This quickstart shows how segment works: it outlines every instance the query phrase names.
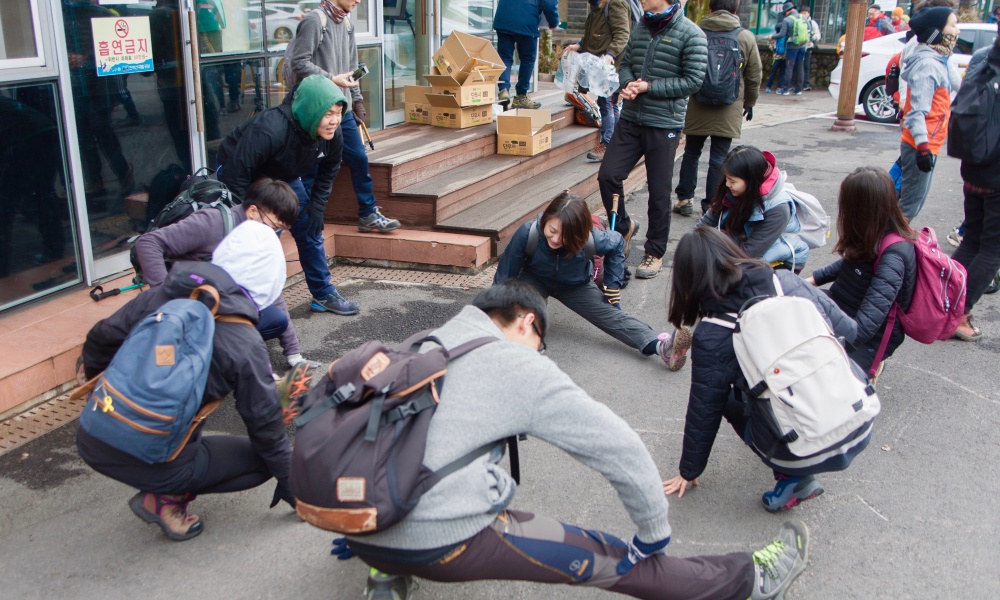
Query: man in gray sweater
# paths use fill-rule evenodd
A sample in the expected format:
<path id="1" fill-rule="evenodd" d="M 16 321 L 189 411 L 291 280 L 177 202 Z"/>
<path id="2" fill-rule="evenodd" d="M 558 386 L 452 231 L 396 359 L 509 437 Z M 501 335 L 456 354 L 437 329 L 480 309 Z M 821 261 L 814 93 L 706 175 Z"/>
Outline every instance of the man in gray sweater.
<path id="1" fill-rule="evenodd" d="M 344 90 L 348 105 L 340 125 L 343 136 L 343 163 L 350 168 L 353 187 L 358 200 L 359 231 L 386 233 L 400 228 L 400 221 L 383 216 L 376 205 L 366 151 L 357 122 L 364 122 L 367 115 L 358 83 L 350 77 L 359 66 L 354 26 L 349 15 L 360 0 L 323 0 L 317 8 L 300 21 L 294 38 L 289 44 L 285 55 L 298 81 L 312 75 L 321 75 L 330 79 Z"/>
<path id="2" fill-rule="evenodd" d="M 808 538 L 806 527 L 798 522 L 785 523 L 777 539 L 758 552 L 687 558 L 668 557 L 665 552 L 671 533 L 660 474 L 638 435 L 606 406 L 592 399 L 550 360 L 542 355 L 548 315 L 542 298 L 532 287 L 511 279 L 486 290 L 434 334 L 447 349 L 487 335 L 499 339 L 450 362 L 439 402 L 429 429 L 424 464 L 436 470 L 479 447 L 517 434 L 528 434 L 560 448 L 585 465 L 601 473 L 615 489 L 638 531 L 629 543 L 610 534 L 564 524 L 553 519 L 509 508 L 517 487 L 512 477 L 499 466 L 502 446 L 443 479 L 420 498 L 415 508 L 400 522 L 384 531 L 347 540 L 348 548 L 377 570 L 369 579 L 369 598 L 377 588 L 393 589 L 404 598 L 412 576 L 446 582 L 497 579 L 588 585 L 641 598 L 739 600 L 777 597 L 806 566 Z"/>

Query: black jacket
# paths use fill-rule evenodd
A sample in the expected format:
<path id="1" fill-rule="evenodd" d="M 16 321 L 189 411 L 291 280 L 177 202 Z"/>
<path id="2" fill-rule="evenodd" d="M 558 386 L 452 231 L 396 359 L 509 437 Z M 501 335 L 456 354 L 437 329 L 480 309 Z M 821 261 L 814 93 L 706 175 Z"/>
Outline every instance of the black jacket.
<path id="1" fill-rule="evenodd" d="M 850 262 L 842 259 L 813 272 L 817 287 L 831 282 L 830 295 L 839 308 L 857 323 L 857 334 L 848 347 L 852 359 L 867 372 L 871 366 L 885 330 L 888 314 L 894 302 L 898 302 L 903 310 L 908 309 L 912 298 L 916 276 L 916 257 L 914 245 L 908 242 L 897 242 L 886 249 L 876 269 L 873 261 Z M 885 356 L 891 356 L 893 352 L 903 341 L 905 336 L 901 324 L 897 319 L 891 335 Z"/>
<path id="2" fill-rule="evenodd" d="M 258 331 L 247 324 L 216 322 L 212 360 L 204 394 L 203 401 L 224 398 L 235 390 L 235 406 L 246 425 L 252 447 L 265 463 L 273 476 L 279 479 L 288 477 L 291 449 L 282 421 L 281 408 L 277 399 L 268 352 Z M 254 303 L 224 270 L 210 263 L 198 262 L 180 262 L 175 264 L 164 284 L 141 294 L 110 316 L 96 324 L 88 334 L 83 349 L 83 357 L 87 378 L 92 378 L 107 367 L 129 333 L 141 320 L 171 299 L 186 298 L 199 283 L 192 276 L 206 280 L 218 289 L 221 298 L 219 314 L 240 315 L 258 323 L 258 311 Z"/>
<path id="3" fill-rule="evenodd" d="M 692 366 L 691 385 L 684 432 L 683 448 L 679 471 L 681 476 L 689 481 L 700 476 L 705 469 L 728 402 L 731 394 L 746 386 L 733 345 L 732 330 L 717 324 L 702 322 L 695 328 L 691 353 Z M 748 299 L 763 295 L 774 295 L 772 273 L 777 273 L 785 295 L 805 298 L 813 302 L 838 336 L 853 339 L 856 326 L 827 296 L 792 273 L 780 270 L 776 272 L 768 267 L 755 267 L 746 270 L 740 283 L 720 300 L 709 294 L 701 300 L 701 314 L 737 312 Z M 768 445 L 763 438 L 773 437 L 768 426 L 752 413 L 750 426 L 759 445 Z"/>
<path id="4" fill-rule="evenodd" d="M 338 128 L 335 137 L 329 141 L 313 137 L 303 129 L 293 117 L 291 108 L 295 90 L 292 90 L 279 106 L 266 109 L 231 132 L 219 147 L 218 160 L 222 168 L 218 178 L 234 193 L 242 199 L 253 180 L 265 176 L 288 182 L 309 174 L 318 163 L 318 168 L 312 188 L 310 201 L 325 206 L 329 197 L 342 160 L 343 140 L 342 129 Z"/>

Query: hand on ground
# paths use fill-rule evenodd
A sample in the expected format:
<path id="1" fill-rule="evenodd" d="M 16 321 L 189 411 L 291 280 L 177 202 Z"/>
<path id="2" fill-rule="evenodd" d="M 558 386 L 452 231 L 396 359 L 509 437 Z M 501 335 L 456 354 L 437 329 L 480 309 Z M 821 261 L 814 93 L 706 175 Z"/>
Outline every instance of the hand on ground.
<path id="1" fill-rule="evenodd" d="M 684 479 L 680 474 L 671 479 L 663 482 L 663 490 L 666 495 L 671 495 L 676 492 L 678 493 L 678 499 L 682 498 L 686 490 L 688 485 L 695 486 L 699 486 L 699 480 L 696 478 L 690 481 Z"/>

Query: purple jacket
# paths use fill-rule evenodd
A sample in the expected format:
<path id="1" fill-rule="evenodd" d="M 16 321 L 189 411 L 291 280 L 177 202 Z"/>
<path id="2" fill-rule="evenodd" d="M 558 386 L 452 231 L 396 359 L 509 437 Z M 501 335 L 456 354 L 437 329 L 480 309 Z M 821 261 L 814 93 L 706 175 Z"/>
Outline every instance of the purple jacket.
<path id="1" fill-rule="evenodd" d="M 168 270 L 164 259 L 203 261 L 211 260 L 212 253 L 224 237 L 224 229 L 221 212 L 214 209 L 198 211 L 179 221 L 168 226 L 140 236 L 135 243 L 136 253 L 145 278 L 151 288 L 155 288 L 163 283 L 167 276 Z M 296 331 L 289 315 L 287 327 L 280 337 L 280 343 L 286 356 L 301 353 Z M 232 209 L 234 227 L 246 220 L 245 207 L 237 206 Z M 288 316 L 288 309 L 282 295 L 273 304 Z"/>

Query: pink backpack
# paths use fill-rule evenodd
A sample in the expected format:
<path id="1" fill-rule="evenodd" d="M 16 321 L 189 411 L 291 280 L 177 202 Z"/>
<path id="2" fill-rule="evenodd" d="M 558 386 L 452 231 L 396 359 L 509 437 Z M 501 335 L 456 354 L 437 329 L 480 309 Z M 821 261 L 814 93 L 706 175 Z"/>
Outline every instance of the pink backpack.
<path id="1" fill-rule="evenodd" d="M 900 321 L 907 336 L 921 343 L 929 344 L 935 341 L 948 339 L 953 335 L 965 312 L 966 287 L 967 273 L 963 266 L 943 253 L 938 244 L 935 231 L 927 226 L 920 231 L 918 239 L 913 242 L 916 250 L 916 279 L 912 299 L 908 310 L 902 311 L 897 303 L 893 304 L 888 316 L 885 331 L 869 374 L 874 374 L 881 362 L 897 317 Z M 875 269 L 882 255 L 890 245 L 906 240 L 894 232 L 883 237 L 875 263 Z"/>

